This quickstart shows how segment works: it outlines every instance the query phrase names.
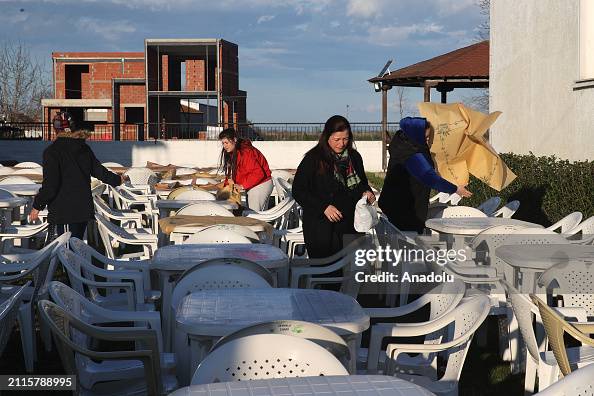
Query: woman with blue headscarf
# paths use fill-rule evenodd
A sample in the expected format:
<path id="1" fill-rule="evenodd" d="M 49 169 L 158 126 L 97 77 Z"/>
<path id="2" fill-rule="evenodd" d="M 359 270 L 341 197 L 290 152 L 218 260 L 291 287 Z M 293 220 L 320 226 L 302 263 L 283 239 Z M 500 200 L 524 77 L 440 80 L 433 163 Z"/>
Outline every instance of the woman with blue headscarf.
<path id="1" fill-rule="evenodd" d="M 457 186 L 439 176 L 435 170 L 429 149 L 431 134 L 431 127 L 425 118 L 417 117 L 405 117 L 400 122 L 400 130 L 396 132 L 389 145 L 390 158 L 387 173 L 378 203 L 379 206 L 393 224 L 402 231 L 414 231 L 420 233 L 424 230 L 428 210 L 430 190 L 434 189 L 440 192 L 455 193 L 467 198 L 473 194 L 463 186 Z"/>

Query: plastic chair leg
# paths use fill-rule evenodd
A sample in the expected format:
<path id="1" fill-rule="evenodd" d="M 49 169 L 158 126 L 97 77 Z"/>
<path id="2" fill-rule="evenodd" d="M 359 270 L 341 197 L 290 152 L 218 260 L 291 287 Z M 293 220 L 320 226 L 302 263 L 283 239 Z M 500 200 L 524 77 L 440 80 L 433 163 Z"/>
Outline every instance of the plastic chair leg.
<path id="1" fill-rule="evenodd" d="M 25 366 L 27 372 L 32 373 L 34 370 L 34 362 L 36 359 L 36 348 L 35 333 L 33 329 L 33 322 L 31 301 L 26 303 L 23 303 L 19 309 L 18 318 L 21 334 L 21 340 L 24 357 Z"/>

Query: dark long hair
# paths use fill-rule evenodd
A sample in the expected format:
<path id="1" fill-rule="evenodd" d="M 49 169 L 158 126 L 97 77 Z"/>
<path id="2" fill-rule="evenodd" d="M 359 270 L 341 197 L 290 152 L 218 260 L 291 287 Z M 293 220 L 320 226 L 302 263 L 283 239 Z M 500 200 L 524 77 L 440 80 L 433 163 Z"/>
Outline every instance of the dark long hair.
<path id="1" fill-rule="evenodd" d="M 326 173 L 334 169 L 334 160 L 336 156 L 335 154 L 328 144 L 328 141 L 331 135 L 336 132 L 348 131 L 349 140 L 345 149 L 349 151 L 349 157 L 354 149 L 354 139 L 350 123 L 345 117 L 338 115 L 334 115 L 327 120 L 316 146 L 310 150 L 310 152 L 317 164 L 318 173 Z"/>
<path id="2" fill-rule="evenodd" d="M 224 148 L 222 148 L 219 160 L 219 169 L 224 171 L 226 177 L 235 180 L 236 171 L 237 153 L 241 148 L 241 146 L 245 140 L 239 137 L 238 138 L 236 131 L 232 128 L 227 128 L 222 131 L 218 136 L 219 140 L 226 138 L 229 140 L 236 140 L 236 145 L 234 151 L 230 153 L 226 152 Z"/>

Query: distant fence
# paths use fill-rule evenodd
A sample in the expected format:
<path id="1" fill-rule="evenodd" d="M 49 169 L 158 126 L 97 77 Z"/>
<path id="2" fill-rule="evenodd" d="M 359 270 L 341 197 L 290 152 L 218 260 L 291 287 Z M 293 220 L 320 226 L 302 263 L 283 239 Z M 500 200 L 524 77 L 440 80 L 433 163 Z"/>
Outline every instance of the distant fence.
<path id="1" fill-rule="evenodd" d="M 222 126 L 212 125 L 178 123 L 152 124 L 101 123 L 82 127 L 90 132 L 89 140 L 96 141 L 132 141 L 155 140 L 217 140 L 220 132 L 225 127 L 232 126 L 238 131 L 239 135 L 256 141 L 260 140 L 269 141 L 282 141 L 317 140 L 324 127 L 324 123 L 259 123 L 227 125 Z M 52 140 L 56 134 L 50 123 L 7 123 L 0 125 L 0 140 Z M 382 123 L 351 123 L 352 131 L 356 140 L 374 141 L 382 138 Z M 388 133 L 393 134 L 398 128 L 398 123 L 388 123 Z"/>

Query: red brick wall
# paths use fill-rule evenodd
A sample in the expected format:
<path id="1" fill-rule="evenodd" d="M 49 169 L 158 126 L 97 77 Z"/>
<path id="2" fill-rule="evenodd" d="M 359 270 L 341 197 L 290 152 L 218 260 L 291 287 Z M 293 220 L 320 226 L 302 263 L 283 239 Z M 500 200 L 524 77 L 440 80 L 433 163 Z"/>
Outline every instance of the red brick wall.
<path id="1" fill-rule="evenodd" d="M 161 80 L 161 86 L 158 90 L 164 91 L 168 91 L 169 80 L 168 77 L 168 55 L 162 55 L 161 58 L 161 71 L 162 75 Z"/>
<path id="2" fill-rule="evenodd" d="M 206 90 L 205 83 L 205 60 L 195 60 L 187 59 L 186 62 L 186 91 L 202 91 Z"/>

